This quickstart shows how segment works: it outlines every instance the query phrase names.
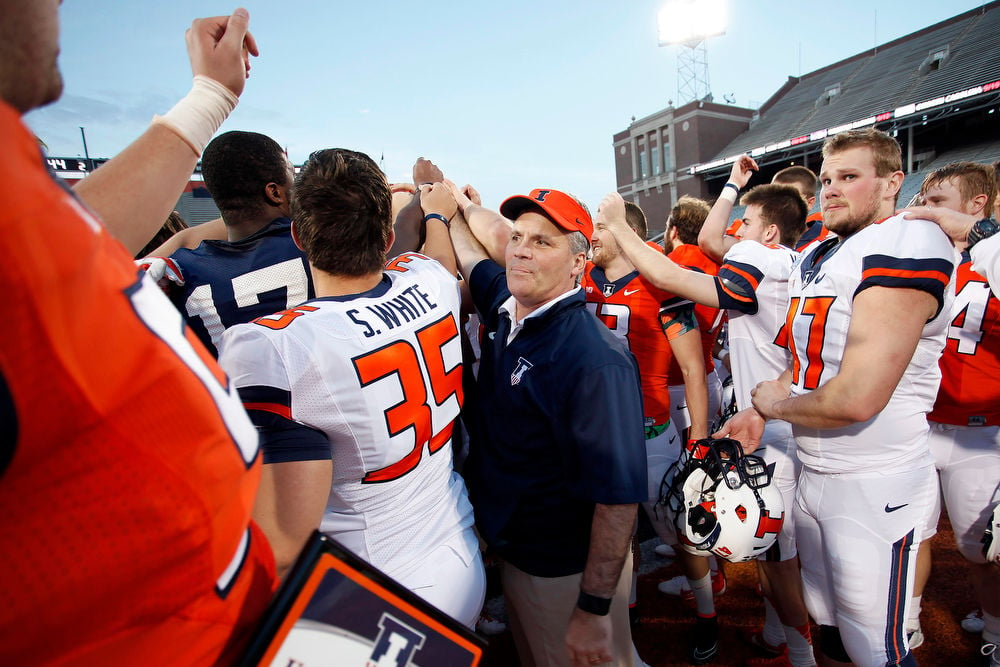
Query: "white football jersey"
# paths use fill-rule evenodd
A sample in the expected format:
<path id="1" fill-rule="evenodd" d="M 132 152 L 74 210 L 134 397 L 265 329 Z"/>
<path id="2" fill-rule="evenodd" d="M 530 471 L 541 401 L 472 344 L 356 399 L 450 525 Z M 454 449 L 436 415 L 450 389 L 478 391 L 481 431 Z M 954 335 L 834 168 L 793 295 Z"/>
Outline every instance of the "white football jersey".
<path id="1" fill-rule="evenodd" d="M 750 391 L 761 381 L 777 379 L 790 365 L 790 357 L 787 349 L 777 343 L 776 339 L 785 322 L 788 303 L 788 280 L 799 253 L 786 247 L 745 240 L 737 243 L 726 253 L 718 275 L 720 286 L 720 305 L 727 307 L 730 360 L 737 406 L 742 410 L 751 406 Z M 750 295 L 746 301 L 726 294 L 729 283 L 740 283 Z"/>
<path id="2" fill-rule="evenodd" d="M 461 534 L 472 530 L 473 516 L 464 483 L 452 466 L 452 429 L 462 404 L 462 353 L 459 328 L 459 289 L 456 280 L 436 261 L 412 252 L 389 261 L 379 286 L 358 296 L 316 298 L 296 307 L 227 330 L 224 340 L 224 368 L 239 388 L 262 387 L 288 392 L 291 419 L 326 434 L 332 451 L 333 483 L 321 529 L 389 575 L 399 578 L 418 566 L 426 554 L 450 539 L 460 551 L 476 543 Z M 467 563 L 473 554 L 460 553 Z"/>
<path id="3" fill-rule="evenodd" d="M 921 289 L 935 296 L 939 303 L 938 313 L 926 323 L 912 358 L 885 408 L 870 420 L 837 429 L 811 429 L 793 426 L 802 463 L 819 472 L 893 471 L 929 462 L 927 413 L 932 409 L 940 382 L 939 359 L 945 342 L 954 292 L 954 257 L 952 246 L 940 228 L 930 222 L 894 216 L 870 225 L 845 239 L 820 242 L 803 254 L 791 273 L 788 320 L 792 337 L 785 339 L 792 354 L 793 396 L 803 395 L 824 384 L 839 373 L 856 293 L 871 286 Z"/>

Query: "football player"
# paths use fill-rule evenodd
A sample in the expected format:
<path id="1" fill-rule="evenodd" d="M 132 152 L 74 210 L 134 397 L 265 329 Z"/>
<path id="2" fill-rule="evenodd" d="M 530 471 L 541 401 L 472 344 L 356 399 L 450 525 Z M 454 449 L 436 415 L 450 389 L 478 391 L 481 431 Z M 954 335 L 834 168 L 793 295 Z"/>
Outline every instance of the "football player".
<path id="1" fill-rule="evenodd" d="M 0 581 L 0 664 L 236 664 L 264 613 L 275 586 L 273 559 L 260 529 L 249 519 L 261 472 L 256 434 L 223 374 L 155 284 L 138 276 L 132 258 L 159 229 L 183 190 L 203 148 L 235 106 L 245 85 L 250 55 L 258 54 L 246 11 L 194 21 L 186 35 L 194 80 L 191 92 L 117 156 L 70 190 L 47 171 L 35 136 L 22 121 L 21 115 L 58 99 L 63 87 L 58 65 L 59 1 L 0 0 L 0 143 L 4 146 L 2 232 L 4 255 L 0 278 L 10 319 L 0 335 L 0 505 L 5 516 L 0 538 L 4 574 Z"/>
<path id="2" fill-rule="evenodd" d="M 181 270 L 182 282 L 168 290 L 170 298 L 208 349 L 218 356 L 218 347 L 222 334 L 227 328 L 276 311 L 293 307 L 314 295 L 307 261 L 292 239 L 289 196 L 294 170 L 280 145 L 269 137 L 255 132 L 233 131 L 221 134 L 209 143 L 202 158 L 202 170 L 206 187 L 220 210 L 227 236 L 226 240 L 206 240 L 192 250 L 182 248 L 169 256 Z"/>
<path id="3" fill-rule="evenodd" d="M 602 203 L 600 225 L 608 226 L 642 274 L 654 284 L 706 305 L 728 309 L 730 355 L 737 406 L 750 406 L 749 392 L 756 382 L 780 372 L 788 364 L 787 352 L 773 342 L 784 322 L 787 305 L 787 283 L 797 254 L 790 248 L 803 231 L 807 208 L 799 193 L 789 186 L 767 185 L 751 189 L 742 200 L 747 209 L 736 240 L 726 237 L 726 227 L 739 190 L 745 186 L 758 165 L 747 155 L 735 161 L 726 188 L 712 209 L 698 238 L 708 256 L 721 255 L 724 261 L 716 277 L 687 270 L 631 241 L 621 223 L 618 195 L 608 195 Z M 761 560 L 761 578 L 766 597 L 775 605 L 768 612 L 780 619 L 777 634 L 756 639 L 757 645 L 780 653 L 782 644 L 788 643 L 792 665 L 814 665 L 808 619 L 800 590 L 793 521 L 787 516 L 777 547 Z M 786 508 L 792 507 L 798 463 L 789 424 L 775 420 L 765 435 L 764 459 L 775 466 L 774 479 L 783 496 Z"/>
<path id="4" fill-rule="evenodd" d="M 903 176 L 899 143 L 883 132 L 872 129 L 844 131 L 827 139 L 823 149 L 821 202 L 826 226 L 838 236 L 810 246 L 794 267 L 790 277 L 788 316 L 781 340 L 791 351 L 792 365 L 779 379 L 760 383 L 751 392 L 753 408 L 740 412 L 721 430 L 753 450 L 767 418 L 791 421 L 802 466 L 794 510 L 806 602 L 812 617 L 821 627 L 820 650 L 827 664 L 914 665 L 905 632 L 906 611 L 912 591 L 916 550 L 937 490 L 925 416 L 933 405 L 940 379 L 937 363 L 946 337 L 952 298 L 953 250 L 947 238 L 934 223 L 892 215 Z"/>
<path id="5" fill-rule="evenodd" d="M 688 412 L 693 418 L 689 431 L 691 439 L 701 439 L 707 435 L 708 417 L 706 377 L 701 338 L 691 302 L 654 286 L 642 278 L 620 249 L 613 235 L 607 231 L 595 229 L 592 239 L 592 260 L 587 263 L 582 284 L 588 306 L 632 352 L 639 366 L 643 395 L 649 496 L 644 506 L 656 533 L 665 544 L 676 545 L 678 537 L 664 514 L 654 509 L 660 493 L 660 485 L 667 468 L 681 456 L 682 445 L 671 420 L 668 370 L 672 359 L 677 361 L 682 374 Z M 704 555 L 684 551 L 679 555 L 690 586 L 701 593 L 700 581 L 709 578 L 709 567 Z M 713 624 L 716 616 L 710 582 L 708 589 L 695 597 L 699 619 Z M 642 242 L 646 219 L 638 205 L 626 205 L 626 219 L 637 240 Z M 702 640 L 695 649 L 701 661 L 708 661 L 717 649 L 715 635 Z"/>
<path id="6" fill-rule="evenodd" d="M 471 628 L 478 618 L 485 591 L 485 576 L 465 485 L 452 466 L 452 433 L 462 405 L 462 354 L 459 333 L 459 291 L 447 227 L 456 204 L 444 185 L 424 186 L 428 252 L 445 260 L 448 268 L 428 256 L 404 253 L 386 264 L 386 253 L 393 241 L 390 188 L 383 174 L 369 156 L 340 148 L 313 152 L 296 179 L 292 201 L 293 236 L 308 258 L 318 296 L 292 308 L 232 328 L 224 334 L 220 362 L 238 388 L 245 407 L 260 432 L 265 459 L 262 490 L 254 513 L 273 544 L 280 572 L 288 568 L 310 533 L 317 527 L 409 589 Z"/>
<path id="7" fill-rule="evenodd" d="M 1000 363 L 1000 302 L 990 289 L 985 278 L 973 269 L 967 241 L 955 242 L 961 256 L 956 272 L 955 295 L 947 341 L 940 363 L 942 380 L 933 411 L 928 415 L 931 425 L 929 442 L 939 475 L 942 494 L 961 555 L 969 562 L 969 574 L 982 608 L 984 644 L 1000 644 L 1000 579 L 984 560 L 980 539 L 989 524 L 993 508 L 1000 499 Z M 948 208 L 979 219 L 991 217 L 997 188 L 991 166 L 970 162 L 952 163 L 927 175 L 919 191 L 926 206 Z M 920 546 L 916 584 L 907 627 L 912 647 L 922 639 L 919 617 L 922 593 L 931 569 L 930 543 Z M 936 502 L 924 539 L 929 539 L 936 530 L 940 508 Z"/>

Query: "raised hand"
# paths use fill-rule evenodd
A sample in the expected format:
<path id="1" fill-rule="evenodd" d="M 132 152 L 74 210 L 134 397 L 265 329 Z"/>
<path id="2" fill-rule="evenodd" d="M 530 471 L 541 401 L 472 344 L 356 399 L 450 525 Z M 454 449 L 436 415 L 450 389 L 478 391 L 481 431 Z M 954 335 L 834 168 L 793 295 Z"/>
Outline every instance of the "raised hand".
<path id="1" fill-rule="evenodd" d="M 735 183 L 741 190 L 746 186 L 752 176 L 758 169 L 757 163 L 748 155 L 744 154 L 739 157 L 734 163 L 730 174 L 729 181 Z"/>
<path id="2" fill-rule="evenodd" d="M 258 56 L 259 52 L 255 39 L 248 30 L 249 22 L 249 15 L 246 9 L 238 8 L 229 16 L 219 16 L 195 20 L 185 34 L 189 57 L 194 75 L 203 75 L 218 82 L 238 96 L 242 93 L 250 70 L 249 55 Z"/>
<path id="3" fill-rule="evenodd" d="M 419 157 L 413 167 L 413 182 L 418 186 L 429 183 L 438 183 L 442 181 L 444 177 L 442 171 L 431 161 L 423 157 Z"/>
<path id="4" fill-rule="evenodd" d="M 432 213 L 441 215 L 450 220 L 455 214 L 457 210 L 457 204 L 450 188 L 445 183 L 435 183 L 435 184 L 421 188 L 421 194 L 420 203 L 425 216 Z"/>

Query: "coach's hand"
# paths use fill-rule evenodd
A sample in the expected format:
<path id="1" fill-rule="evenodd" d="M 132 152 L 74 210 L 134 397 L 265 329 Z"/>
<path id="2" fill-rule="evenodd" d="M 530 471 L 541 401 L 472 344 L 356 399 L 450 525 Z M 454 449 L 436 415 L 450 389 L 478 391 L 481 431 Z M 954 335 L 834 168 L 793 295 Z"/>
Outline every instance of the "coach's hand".
<path id="1" fill-rule="evenodd" d="M 612 645 L 612 624 L 610 615 L 599 616 L 574 607 L 566 634 L 566 646 L 572 665 L 580 667 L 591 667 L 613 661 Z"/>

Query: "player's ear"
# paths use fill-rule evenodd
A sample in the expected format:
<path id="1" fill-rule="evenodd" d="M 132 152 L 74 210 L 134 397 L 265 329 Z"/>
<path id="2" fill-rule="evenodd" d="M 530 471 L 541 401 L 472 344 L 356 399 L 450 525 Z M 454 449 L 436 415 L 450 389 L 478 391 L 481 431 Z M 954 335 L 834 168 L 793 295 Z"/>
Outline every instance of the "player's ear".
<path id="1" fill-rule="evenodd" d="M 292 239 L 295 244 L 298 248 L 304 252 L 304 249 L 300 241 L 297 232 L 297 228 L 296 223 L 293 219 L 291 226 L 290 231 Z"/>
<path id="2" fill-rule="evenodd" d="M 396 235 L 394 229 L 390 229 L 390 233 L 385 249 L 387 253 L 391 249 L 395 242 Z M 294 231 L 294 225 L 293 228 Z"/>
<path id="3" fill-rule="evenodd" d="M 780 240 L 780 231 L 777 225 L 772 223 L 767 226 L 765 232 L 765 236 L 763 240 L 767 243 L 772 243 L 776 242 Z"/>
<path id="4" fill-rule="evenodd" d="M 278 183 L 270 182 L 265 185 L 264 193 L 266 197 L 271 205 L 279 206 L 287 202 L 287 191 L 282 188 Z"/>
<path id="5" fill-rule="evenodd" d="M 891 174 L 888 179 L 888 195 L 893 197 L 897 196 L 902 185 L 905 175 L 903 171 L 896 171 Z"/>
<path id="6" fill-rule="evenodd" d="M 972 210 L 972 215 L 982 216 L 982 215 L 988 200 L 988 196 L 984 193 L 975 196 L 971 199 L 970 203 Z"/>

